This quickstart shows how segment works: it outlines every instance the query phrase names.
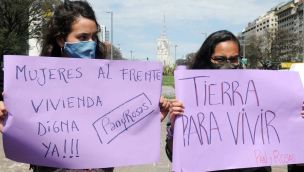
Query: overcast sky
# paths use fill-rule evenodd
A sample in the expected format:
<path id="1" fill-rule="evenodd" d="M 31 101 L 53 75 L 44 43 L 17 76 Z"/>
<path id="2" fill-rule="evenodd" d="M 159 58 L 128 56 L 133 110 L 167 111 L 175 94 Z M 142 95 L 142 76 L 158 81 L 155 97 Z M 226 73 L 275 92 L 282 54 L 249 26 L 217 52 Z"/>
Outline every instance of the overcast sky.
<path id="1" fill-rule="evenodd" d="M 166 36 L 169 40 L 171 44 L 171 55 L 174 59 L 174 45 L 177 45 L 176 52 L 178 58 L 182 58 L 187 54 L 191 52 L 196 52 L 205 39 L 205 33 L 209 34 L 218 30 L 226 29 L 236 34 L 242 31 L 249 22 L 264 14 L 273 7 L 285 1 L 279 0 L 88 0 L 95 11 L 99 23 L 105 25 L 110 31 L 110 14 L 107 14 L 106 11 L 113 11 L 114 15 L 114 45 L 121 48 L 122 53 L 125 58 L 130 58 L 130 51 L 133 50 L 133 58 L 140 59 L 145 59 L 148 57 L 152 60 L 156 60 L 156 42 L 160 35 L 163 29 L 163 16 L 166 15 Z"/>

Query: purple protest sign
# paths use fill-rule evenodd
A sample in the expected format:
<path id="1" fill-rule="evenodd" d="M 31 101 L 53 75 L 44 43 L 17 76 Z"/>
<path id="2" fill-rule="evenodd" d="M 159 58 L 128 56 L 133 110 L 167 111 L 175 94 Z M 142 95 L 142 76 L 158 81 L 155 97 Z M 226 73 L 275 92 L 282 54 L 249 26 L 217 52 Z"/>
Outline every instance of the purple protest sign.
<path id="1" fill-rule="evenodd" d="M 235 70 L 175 70 L 175 77 L 176 97 L 184 103 L 185 111 L 183 115 L 177 118 L 174 131 L 173 158 L 173 171 L 178 172 L 198 172 L 239 168 L 302 163 L 304 162 L 304 120 L 300 115 L 301 108 L 304 97 L 304 93 L 298 73 L 287 71 Z"/>
<path id="2" fill-rule="evenodd" d="M 152 163 L 159 161 L 160 143 L 160 127 L 159 102 L 161 91 L 162 65 L 156 62 L 124 61 L 114 61 L 94 59 L 61 58 L 41 57 L 10 56 L 5 56 L 4 61 L 5 76 L 4 81 L 4 101 L 9 113 L 5 124 L 3 138 L 6 157 L 16 161 L 38 165 L 77 169 L 100 168 Z"/>

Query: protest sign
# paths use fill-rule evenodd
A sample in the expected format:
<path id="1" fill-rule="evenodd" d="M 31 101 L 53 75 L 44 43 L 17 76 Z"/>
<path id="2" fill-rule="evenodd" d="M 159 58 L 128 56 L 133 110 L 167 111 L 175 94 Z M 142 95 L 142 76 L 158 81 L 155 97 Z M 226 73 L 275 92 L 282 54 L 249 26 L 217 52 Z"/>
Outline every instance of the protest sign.
<path id="1" fill-rule="evenodd" d="M 8 111 L 8 118 L 5 123 L 3 138 L 6 157 L 16 161 L 38 165 L 77 169 L 83 169 L 131 165 L 157 162 L 159 158 L 160 138 L 160 127 L 159 102 L 161 91 L 162 65 L 156 62 L 124 61 L 115 61 L 94 59 L 57 58 L 49 57 L 4 56 L 4 101 Z"/>
<path id="2" fill-rule="evenodd" d="M 178 172 L 198 172 L 239 168 L 302 163 L 304 162 L 304 120 L 300 114 L 304 97 L 304 93 L 298 73 L 287 71 L 280 72 L 276 71 L 248 70 L 175 70 L 175 77 L 176 97 L 185 105 L 185 111 L 183 115 L 177 118 L 174 131 L 173 154 L 173 171 Z"/>

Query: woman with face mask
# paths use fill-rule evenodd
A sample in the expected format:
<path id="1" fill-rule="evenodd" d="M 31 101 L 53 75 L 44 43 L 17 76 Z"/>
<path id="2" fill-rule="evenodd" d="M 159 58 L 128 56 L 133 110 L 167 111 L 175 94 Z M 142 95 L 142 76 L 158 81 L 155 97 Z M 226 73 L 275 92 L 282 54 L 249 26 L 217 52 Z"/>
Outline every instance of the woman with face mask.
<path id="1" fill-rule="evenodd" d="M 193 64 L 188 67 L 191 69 L 236 69 L 240 68 L 240 44 L 237 38 L 230 32 L 225 30 L 221 30 L 213 33 L 207 38 L 200 48 L 196 54 L 194 58 Z M 170 124 L 168 124 L 167 133 L 168 131 L 167 138 L 166 152 L 170 160 L 172 160 L 172 152 L 173 136 L 174 124 L 176 115 L 179 115 L 183 113 L 184 109 L 182 102 L 174 99 L 171 103 L 170 112 L 169 110 L 170 120 Z M 221 170 L 217 172 L 270 172 L 272 167 L 260 167 L 258 168 L 235 169 L 227 170 Z"/>
<path id="2" fill-rule="evenodd" d="M 87 58 L 106 59 L 106 47 L 104 43 L 100 42 L 97 35 L 100 30 L 100 26 L 97 22 L 94 11 L 88 3 L 84 1 L 72 1 L 66 0 L 56 8 L 52 17 L 49 22 L 49 28 L 44 37 L 42 47 L 41 56 L 65 57 L 80 58 Z"/>
<path id="3" fill-rule="evenodd" d="M 102 59 L 106 59 L 106 46 L 104 43 L 100 42 L 97 35 L 100 30 L 100 27 L 96 19 L 95 14 L 91 6 L 85 1 L 72 1 L 66 0 L 57 6 L 52 17 L 49 22 L 48 29 L 42 42 L 42 47 L 41 56 L 61 57 L 72 58 L 81 58 Z M 61 169 L 56 168 L 31 165 L 31 169 L 35 172 L 82 172 L 86 171 L 105 172 L 113 172 L 114 168 L 94 169 L 79 170 Z M 168 112 L 170 104 L 165 98 L 161 97 L 159 104 L 161 112 L 161 121 L 165 118 Z M 3 132 L 3 124 L 6 112 L 3 102 L 1 100 L 0 105 L 0 132 Z"/>
<path id="4" fill-rule="evenodd" d="M 97 35 L 100 29 L 100 27 L 96 19 L 95 14 L 91 6 L 85 1 L 72 1 L 66 0 L 56 8 L 52 17 L 49 22 L 49 28 L 42 43 L 42 50 L 40 55 L 43 56 L 59 57 L 78 58 L 105 59 L 107 54 L 106 53 L 106 46 L 104 43 L 100 42 Z M 58 172 L 65 171 L 88 171 L 86 170 L 75 170 L 61 169 L 31 165 L 31 169 L 35 172 L 54 171 Z M 114 168 L 109 168 L 105 169 L 94 169 L 95 171 L 104 172 L 112 172 Z"/>

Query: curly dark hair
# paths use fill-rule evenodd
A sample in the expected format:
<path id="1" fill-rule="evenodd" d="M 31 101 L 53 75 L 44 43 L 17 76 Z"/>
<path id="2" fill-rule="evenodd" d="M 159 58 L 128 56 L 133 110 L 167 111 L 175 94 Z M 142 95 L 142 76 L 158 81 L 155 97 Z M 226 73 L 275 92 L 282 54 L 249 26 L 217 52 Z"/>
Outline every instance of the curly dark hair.
<path id="1" fill-rule="evenodd" d="M 215 32 L 208 36 L 196 54 L 195 53 L 194 59 L 192 65 L 191 63 L 189 69 L 213 69 L 213 67 L 211 63 L 211 57 L 214 52 L 216 45 L 222 42 L 227 41 L 233 41 L 238 44 L 239 54 L 240 52 L 240 44 L 238 40 L 234 34 L 226 30 L 221 30 L 216 32 Z"/>
<path id="2" fill-rule="evenodd" d="M 42 56 L 62 57 L 63 55 L 60 47 L 57 42 L 58 38 L 62 38 L 65 40 L 67 36 L 71 31 L 72 24 L 77 18 L 82 17 L 95 21 L 98 31 L 100 31 L 100 27 L 96 19 L 95 14 L 92 8 L 88 2 L 84 1 L 73 1 L 65 0 L 61 4 L 57 6 L 55 10 L 53 15 L 48 24 L 48 28 L 42 41 L 42 50 L 40 54 Z M 106 55 L 106 46 L 104 43 L 100 42 L 98 38 L 95 39 L 97 44 L 96 49 L 96 58 L 104 59 Z"/>

